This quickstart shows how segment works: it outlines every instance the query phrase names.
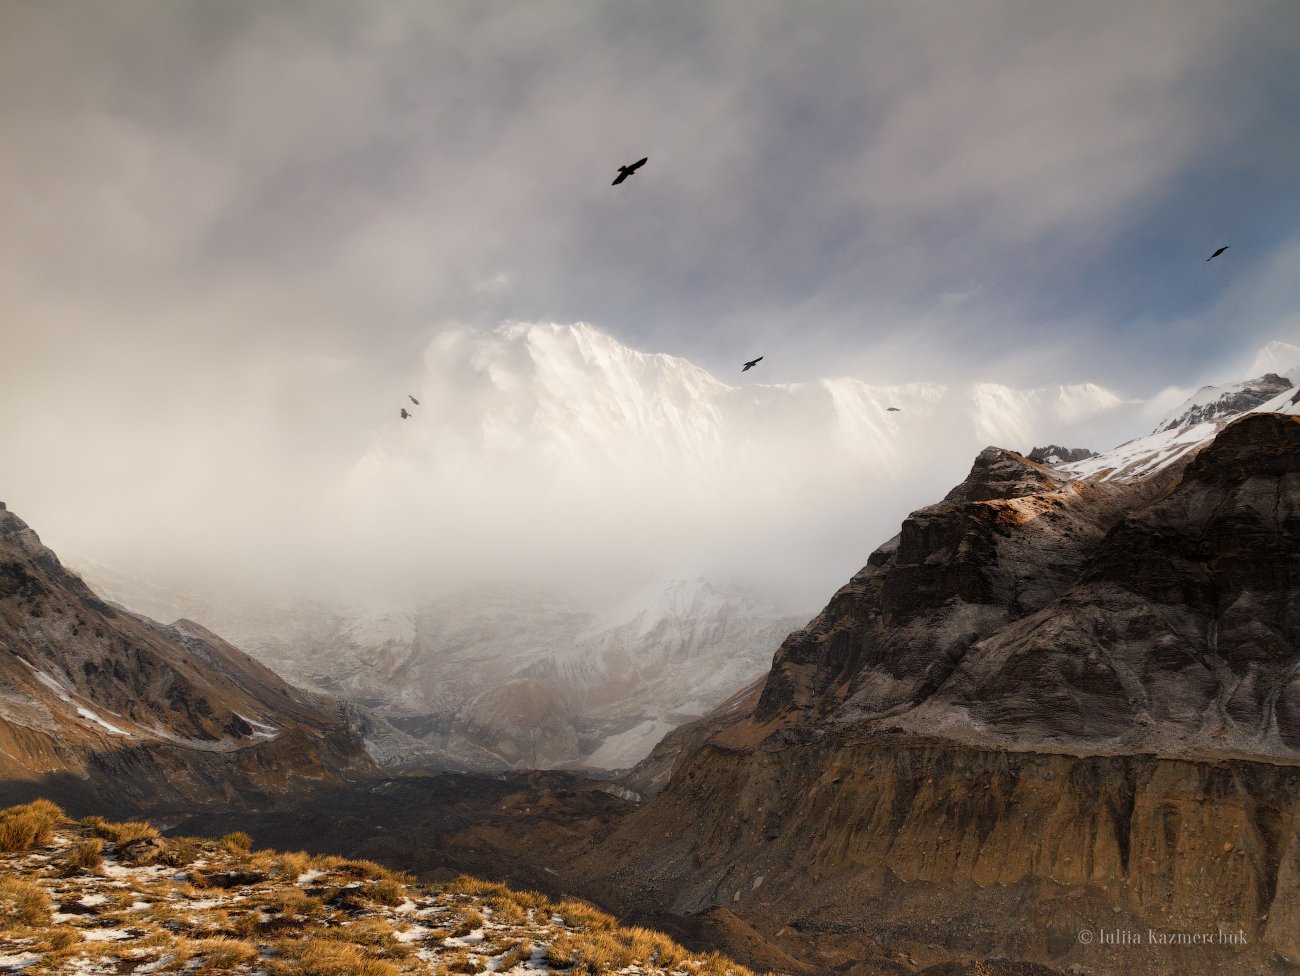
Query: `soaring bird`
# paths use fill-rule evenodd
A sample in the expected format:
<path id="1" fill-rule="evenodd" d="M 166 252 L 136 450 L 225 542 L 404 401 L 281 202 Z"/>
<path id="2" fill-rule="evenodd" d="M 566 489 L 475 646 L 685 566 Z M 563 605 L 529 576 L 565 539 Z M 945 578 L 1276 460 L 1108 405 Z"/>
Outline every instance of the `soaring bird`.
<path id="1" fill-rule="evenodd" d="M 1206 259 L 1207 262 L 1217 257 L 1229 249 L 1229 246 L 1224 246 L 1217 249 L 1210 257 Z"/>
<path id="2" fill-rule="evenodd" d="M 747 371 L 752 368 L 760 361 L 765 357 L 761 356 L 753 360 L 745 363 L 742 368 L 742 372 Z"/>
<path id="3" fill-rule="evenodd" d="M 619 174 L 611 185 L 618 185 L 631 175 L 648 161 L 648 156 L 628 165 L 619 167 Z"/>
<path id="4" fill-rule="evenodd" d="M 405 408 L 402 408 L 400 412 L 401 418 L 405 420 L 412 416 Z"/>
<path id="5" fill-rule="evenodd" d="M 900 408 L 894 407 L 890 406 L 892 407 L 887 408 L 887 412 L 900 412 Z"/>
<path id="6" fill-rule="evenodd" d="M 414 405 L 419 405 L 420 401 L 419 401 L 412 395 L 408 395 L 408 397 Z"/>

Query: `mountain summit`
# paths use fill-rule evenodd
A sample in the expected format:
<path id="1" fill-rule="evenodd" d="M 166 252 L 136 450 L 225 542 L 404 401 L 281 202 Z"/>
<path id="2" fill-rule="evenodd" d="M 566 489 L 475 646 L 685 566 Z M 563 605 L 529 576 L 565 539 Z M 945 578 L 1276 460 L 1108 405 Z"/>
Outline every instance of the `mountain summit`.
<path id="1" fill-rule="evenodd" d="M 1154 434 L 1223 419 L 1240 414 L 1257 407 L 1295 385 L 1293 379 L 1274 373 L 1269 373 L 1257 378 L 1221 386 L 1205 386 L 1173 411 L 1154 429 Z M 1300 381 L 1300 367 L 1289 371 Z"/>

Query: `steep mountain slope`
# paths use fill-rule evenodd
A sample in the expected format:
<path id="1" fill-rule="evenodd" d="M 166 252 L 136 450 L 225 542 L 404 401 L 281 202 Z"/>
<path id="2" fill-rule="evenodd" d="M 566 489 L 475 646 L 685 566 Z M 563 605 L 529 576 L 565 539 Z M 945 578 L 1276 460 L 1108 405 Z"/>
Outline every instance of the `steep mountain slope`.
<path id="1" fill-rule="evenodd" d="M 1224 386 L 1204 386 L 1161 421 L 1153 433 L 1160 432 L 1240 415 L 1262 404 L 1295 385 L 1295 381 L 1284 375 L 1270 373 L 1254 379 Z M 1300 370 L 1292 369 L 1287 373 L 1295 373 L 1300 380 Z"/>
<path id="2" fill-rule="evenodd" d="M 436 768 L 536 768 L 578 766 L 599 769 L 627 768 L 640 760 L 667 731 L 710 710 L 737 686 L 753 680 L 769 667 L 773 648 L 808 617 L 781 613 L 748 588 L 696 579 L 658 582 L 609 600 L 580 602 L 533 587 L 495 583 L 472 585 L 414 607 L 365 612 L 317 603 L 263 605 L 239 612 L 244 603 L 236 594 L 208 609 L 215 627 L 295 684 L 347 699 L 379 717 L 365 722 L 371 753 L 382 764 Z M 104 591 L 129 604 L 135 587 L 130 580 L 104 573 Z"/>
<path id="3" fill-rule="evenodd" d="M 1270 403 L 1279 402 L 1294 384 L 1286 375 L 1268 374 L 1255 379 L 1232 384 L 1204 387 L 1164 418 L 1152 434 L 1131 440 L 1109 451 L 1060 466 L 1062 472 L 1073 478 L 1125 480 L 1143 477 L 1187 458 L 1210 441 L 1230 420 L 1252 411 L 1279 412 L 1268 408 Z M 1300 365 L 1286 372 L 1300 380 Z"/>
<path id="4" fill-rule="evenodd" d="M 165 626 L 107 604 L 70 572 L 24 523 L 0 504 L 0 775 L 5 793 L 14 797 L 51 789 L 80 803 L 97 794 L 107 802 L 156 808 L 197 803 L 268 802 L 293 791 L 337 784 L 346 776 L 373 771 L 337 702 L 293 689 L 268 669 L 198 625 L 182 619 Z"/>
<path id="5" fill-rule="evenodd" d="M 629 905 L 665 898 L 681 914 L 725 904 L 777 938 L 782 927 L 876 941 L 937 945 L 952 958 L 988 953 L 1100 973 L 1281 972 L 1300 961 L 1300 842 L 1300 455 L 1300 418 L 1271 412 L 1239 415 L 1196 449 L 1144 474 L 1079 480 L 999 448 L 981 452 L 968 478 L 941 502 L 915 512 L 806 628 L 789 636 L 761 685 L 663 744 L 637 775 L 677 752 L 665 790 L 619 825 L 582 866 L 586 880 Z M 1114 929 L 1141 933 L 1141 946 L 1121 952 L 1089 938 Z"/>

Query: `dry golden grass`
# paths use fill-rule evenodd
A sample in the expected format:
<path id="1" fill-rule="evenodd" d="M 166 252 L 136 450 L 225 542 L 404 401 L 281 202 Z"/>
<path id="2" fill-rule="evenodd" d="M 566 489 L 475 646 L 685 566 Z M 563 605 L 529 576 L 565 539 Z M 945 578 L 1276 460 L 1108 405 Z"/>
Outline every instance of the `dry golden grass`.
<path id="1" fill-rule="evenodd" d="M 612 930 L 618 926 L 615 918 L 587 903 L 568 898 L 555 907 L 555 911 L 564 921 L 567 926 L 596 930 Z"/>
<path id="2" fill-rule="evenodd" d="M 523 909 L 544 913 L 548 918 L 555 908 L 555 904 L 546 896 L 536 891 L 526 890 L 524 891 L 509 891 L 504 897 L 513 901 Z"/>
<path id="3" fill-rule="evenodd" d="M 494 971 L 501 972 L 509 970 L 520 964 L 529 960 L 535 951 L 532 941 L 524 940 L 518 942 L 506 949 L 497 961 Z"/>
<path id="4" fill-rule="evenodd" d="M 361 948 L 350 943 L 316 938 L 280 940 L 275 945 L 275 955 L 266 961 L 265 968 L 269 976 L 400 976 L 400 969 L 390 962 L 369 958 Z"/>
<path id="5" fill-rule="evenodd" d="M 116 823 L 105 821 L 100 818 L 94 818 L 101 821 L 92 826 L 98 835 L 117 845 L 123 845 L 139 839 L 151 838 L 158 838 L 160 833 L 151 825 L 144 822 L 124 822 Z"/>
<path id="6" fill-rule="evenodd" d="M 629 940 L 628 944 L 634 956 L 639 962 L 670 970 L 678 968 L 690 957 L 688 951 L 664 933 L 640 927 L 629 927 L 619 931 L 620 937 Z"/>
<path id="7" fill-rule="evenodd" d="M 565 968 L 569 967 L 595 975 L 626 967 L 634 961 L 633 953 L 625 943 L 607 932 L 562 932 L 547 949 L 545 958 L 549 963 Z"/>
<path id="8" fill-rule="evenodd" d="M 193 837 L 167 838 L 165 849 L 158 859 L 161 863 L 174 867 L 185 867 L 198 860 L 201 854 L 200 842 Z"/>
<path id="9" fill-rule="evenodd" d="M 383 878 L 363 889 L 364 896 L 382 905 L 395 906 L 400 904 L 406 899 L 407 893 L 405 886 L 391 879 Z"/>
<path id="10" fill-rule="evenodd" d="M 246 854 L 252 849 L 253 839 L 248 833 L 238 831 L 229 833 L 222 837 L 219 843 L 227 852 L 234 854 Z"/>
<path id="11" fill-rule="evenodd" d="M 306 852 L 286 852 L 279 857 L 278 872 L 280 876 L 292 881 L 310 869 L 311 858 Z"/>
<path id="12" fill-rule="evenodd" d="M 0 878 L 0 929 L 15 925 L 31 927 L 48 926 L 51 921 L 51 902 L 45 891 L 41 886 L 17 877 Z"/>
<path id="13" fill-rule="evenodd" d="M 755 976 L 752 971 L 715 951 L 703 957 L 701 965 L 695 970 L 696 976 Z"/>
<path id="14" fill-rule="evenodd" d="M 274 891 L 267 896 L 258 898 L 255 903 L 270 913 L 277 914 L 287 919 L 300 919 L 306 921 L 315 920 L 323 916 L 325 906 L 321 899 L 308 895 L 299 888 L 289 888 Z"/>
<path id="15" fill-rule="evenodd" d="M 469 875 L 462 874 L 451 881 L 444 884 L 442 890 L 449 894 L 460 894 L 480 897 L 497 896 L 508 897 L 513 894 L 504 884 L 486 881 Z"/>
<path id="16" fill-rule="evenodd" d="M 388 880 L 400 884 L 408 885 L 418 883 L 414 877 L 406 873 L 393 870 L 372 860 L 358 859 L 329 859 L 337 862 L 332 869 L 347 876 L 361 880 Z"/>
<path id="17" fill-rule="evenodd" d="M 501 924 L 512 925 L 520 925 L 528 920 L 528 912 L 514 900 L 503 896 L 492 896 L 488 903 L 492 910 L 493 921 Z"/>
<path id="18" fill-rule="evenodd" d="M 42 930 L 36 938 L 35 946 L 43 951 L 58 951 L 81 942 L 81 934 L 69 926 L 57 925 Z"/>
<path id="19" fill-rule="evenodd" d="M 239 967 L 252 963 L 259 958 L 259 952 L 256 946 L 246 941 L 221 936 L 212 938 L 196 940 L 190 945 L 191 959 L 198 959 L 198 965 L 192 969 L 199 973 L 232 973 Z"/>
<path id="20" fill-rule="evenodd" d="M 64 872 L 70 874 L 78 873 L 89 874 L 97 872 L 103 863 L 102 851 L 103 847 L 103 841 L 97 838 L 91 838 L 74 845 L 64 859 Z"/>
<path id="21" fill-rule="evenodd" d="M 468 951 L 462 947 L 442 955 L 438 958 L 438 973 L 477 974 L 487 968 L 485 963 L 471 957 Z"/>
<path id="22" fill-rule="evenodd" d="M 40 957 L 26 970 L 33 976 L 60 976 L 72 971 L 169 973 L 181 976 L 253 975 L 276 976 L 460 976 L 525 968 L 540 947 L 547 965 L 571 976 L 605 976 L 634 966 L 646 976 L 754 976 L 721 955 L 694 956 L 663 934 L 641 928 L 619 928 L 611 915 L 575 898 L 556 905 L 537 892 L 515 892 L 498 883 L 462 876 L 432 895 L 405 876 L 370 861 L 311 857 L 303 852 L 250 851 L 240 842 L 194 839 L 168 840 L 165 847 L 189 864 L 202 860 L 202 871 L 137 871 L 107 881 L 93 874 L 106 841 L 121 843 L 157 835 L 147 823 L 115 824 L 96 818 L 77 824 L 55 822 L 63 847 L 53 860 L 0 856 L 0 876 L 7 865 L 21 873 L 0 883 L 0 928 Z M 94 914 L 52 927 L 51 894 L 61 901 L 96 894 Z M 314 896 L 296 885 L 297 877 L 312 868 L 326 872 Z M 0 811 L 0 818 L 52 815 L 51 806 Z M 85 930 L 110 927 L 128 938 L 82 941 Z M 448 939 L 481 931 L 481 940 L 467 947 L 447 943 Z M 407 898 L 426 912 L 393 912 Z M 558 914 L 573 931 L 561 931 L 549 921 Z"/>
<path id="23" fill-rule="evenodd" d="M 365 947 L 369 955 L 374 958 L 397 960 L 409 959 L 416 953 L 413 947 L 397 938 L 396 930 L 385 918 L 371 917 L 322 930 L 321 937 Z"/>
<path id="24" fill-rule="evenodd" d="M 258 933 L 261 922 L 259 913 L 255 911 L 247 911 L 230 917 L 229 929 L 233 935 L 242 938 L 249 938 Z"/>
<path id="25" fill-rule="evenodd" d="M 52 840 L 54 828 L 66 818 L 62 810 L 50 801 L 39 799 L 29 803 L 0 810 L 0 852 L 13 852 L 24 851 L 36 846 L 45 846 Z"/>
<path id="26" fill-rule="evenodd" d="M 485 923 L 483 915 L 475 909 L 471 908 L 462 911 L 452 931 L 455 936 L 460 937 L 466 936 L 474 931 L 483 927 Z"/>

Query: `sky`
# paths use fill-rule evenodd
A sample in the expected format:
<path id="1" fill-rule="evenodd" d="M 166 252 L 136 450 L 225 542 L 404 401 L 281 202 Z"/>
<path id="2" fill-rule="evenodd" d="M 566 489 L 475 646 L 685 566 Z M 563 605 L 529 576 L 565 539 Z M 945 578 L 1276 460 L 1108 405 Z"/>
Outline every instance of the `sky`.
<path id="1" fill-rule="evenodd" d="M 1300 343 L 1300 5 L 1259 0 L 1112 2 L 570 2 L 80 2 L 0 2 L 0 498 L 60 548 L 131 566 L 217 565 L 249 573 L 276 552 L 287 567 L 355 556 L 320 542 L 347 513 L 328 508 L 358 463 L 390 436 L 401 397 L 430 378 L 429 351 L 455 329 L 488 334 L 509 322 L 588 323 L 630 349 L 682 358 L 730 384 L 796 384 L 843 376 L 874 384 L 1097 384 L 1124 401 L 1168 404 L 1203 382 L 1243 377 L 1269 342 Z M 924 505 L 965 460 L 926 470 L 911 504 Z M 796 485 L 765 512 L 769 525 L 815 502 Z M 609 186 L 619 163 L 650 161 L 621 187 Z M 591 548 L 612 561 L 637 539 Z M 738 364 L 762 353 L 761 370 L 739 376 Z M 880 521 L 898 521 L 902 491 Z"/>

